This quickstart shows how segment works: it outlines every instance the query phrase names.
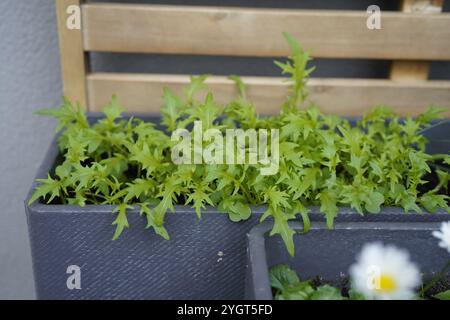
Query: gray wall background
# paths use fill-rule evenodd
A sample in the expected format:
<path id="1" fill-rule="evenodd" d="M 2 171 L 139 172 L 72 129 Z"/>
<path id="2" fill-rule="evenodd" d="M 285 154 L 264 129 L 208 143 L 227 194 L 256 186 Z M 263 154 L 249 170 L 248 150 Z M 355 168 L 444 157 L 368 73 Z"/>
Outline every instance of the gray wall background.
<path id="1" fill-rule="evenodd" d="M 53 135 L 54 122 L 47 119 L 34 116 L 32 112 L 39 108 L 58 106 L 61 100 L 61 84 L 54 0 L 1 0 L 0 5 L 0 184 L 0 202 L 2 206 L 0 212 L 0 299 L 34 299 L 34 292 L 31 262 L 23 200 Z M 196 73 L 262 75 L 278 75 L 278 70 L 274 67 L 270 58 L 263 59 L 215 57 L 104 54 L 93 54 L 92 68 L 99 71 L 138 72 Z M 384 0 L 329 0 L 325 1 L 309 0 L 270 0 L 266 1 L 248 0 L 192 0 L 188 1 L 176 0 L 159 1 L 145 0 L 109 0 L 109 2 L 158 3 L 174 4 L 252 6 L 343 9 L 365 10 L 369 4 L 379 4 L 382 10 L 394 10 L 398 5 L 398 1 Z M 315 61 L 317 68 L 316 76 L 357 77 L 386 77 L 389 66 L 389 61 L 341 60 L 322 60 Z M 437 62 L 432 64 L 430 78 L 435 79 L 450 79 L 450 62 Z M 445 12 L 450 10 L 450 0 L 445 1 Z"/>
<path id="2" fill-rule="evenodd" d="M 51 121 L 34 116 L 32 112 L 38 108 L 56 106 L 60 103 L 61 89 L 58 44 L 53 0 L 1 0 L 0 5 L 0 154 L 0 201 L 1 205 L 0 218 L 0 299 L 34 298 L 34 290 L 31 261 L 23 202 L 25 195 L 52 136 L 54 125 Z"/>

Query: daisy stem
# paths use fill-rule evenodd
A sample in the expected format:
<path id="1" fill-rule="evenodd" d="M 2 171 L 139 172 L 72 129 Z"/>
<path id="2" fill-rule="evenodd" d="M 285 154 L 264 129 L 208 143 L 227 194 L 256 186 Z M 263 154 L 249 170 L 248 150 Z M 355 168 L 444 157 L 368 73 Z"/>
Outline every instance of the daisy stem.
<path id="1" fill-rule="evenodd" d="M 426 286 L 422 288 L 421 292 L 421 296 L 424 297 L 425 293 L 430 289 L 446 274 L 448 268 L 449 270 L 450 266 L 450 259 L 447 263 L 438 274 L 435 275 Z"/>

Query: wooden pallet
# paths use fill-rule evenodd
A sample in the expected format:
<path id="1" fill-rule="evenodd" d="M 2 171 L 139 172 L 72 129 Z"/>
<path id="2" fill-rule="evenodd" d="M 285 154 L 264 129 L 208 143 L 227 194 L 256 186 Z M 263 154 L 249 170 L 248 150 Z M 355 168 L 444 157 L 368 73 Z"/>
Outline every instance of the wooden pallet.
<path id="1" fill-rule="evenodd" d="M 369 30 L 366 26 L 367 13 L 363 11 L 275 9 L 122 4 L 85 4 L 78 0 L 56 0 L 60 41 L 61 61 L 65 95 L 87 106 L 90 111 L 97 111 L 108 102 L 113 94 L 117 94 L 121 103 L 130 111 L 157 112 L 161 104 L 162 87 L 167 86 L 178 92 L 189 80 L 189 75 L 94 73 L 88 69 L 89 52 L 112 52 L 213 55 L 270 57 L 288 55 L 289 51 L 282 35 L 282 31 L 287 31 L 300 41 L 303 47 L 311 51 L 315 58 L 357 58 L 394 60 L 389 79 L 354 79 L 314 78 L 309 81 L 310 99 L 318 104 L 324 112 L 345 115 L 359 115 L 369 108 L 379 104 L 389 105 L 402 115 L 416 115 L 431 104 L 450 107 L 450 81 L 427 81 L 429 61 L 450 60 L 450 14 L 441 12 L 442 0 L 418 1 L 404 0 L 400 12 L 382 12 L 382 30 Z M 249 86 L 249 97 L 254 101 L 258 111 L 264 114 L 277 113 L 287 93 L 287 85 L 279 77 L 242 77 Z M 226 102 L 238 92 L 231 82 L 224 76 L 211 76 L 208 81 L 219 101 Z M 66 8 L 70 5 L 81 5 L 83 24 L 82 30 L 70 30 L 66 28 Z"/>

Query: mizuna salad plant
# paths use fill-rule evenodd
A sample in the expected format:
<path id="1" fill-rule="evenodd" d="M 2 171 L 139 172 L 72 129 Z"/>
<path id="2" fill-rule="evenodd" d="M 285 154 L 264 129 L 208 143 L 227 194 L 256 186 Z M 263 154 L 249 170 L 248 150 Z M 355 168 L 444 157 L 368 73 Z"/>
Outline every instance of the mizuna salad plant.
<path id="1" fill-rule="evenodd" d="M 301 218 L 307 231 L 310 225 L 307 205 L 319 205 L 330 229 L 341 206 L 350 206 L 360 213 L 378 213 L 382 205 L 403 207 L 405 211 L 422 212 L 421 206 L 431 213 L 442 207 L 448 211 L 449 155 L 430 155 L 424 152 L 427 140 L 420 134 L 430 126 L 430 121 L 438 118 L 445 109 L 431 108 L 416 118 L 401 119 L 387 107 L 378 107 L 368 113 L 353 127 L 346 119 L 324 114 L 313 104 L 307 102 L 306 80 L 314 68 L 307 68 L 310 57 L 292 37 L 284 34 L 293 53 L 286 62 L 275 62 L 290 79 L 290 92 L 278 115 L 269 117 L 258 116 L 253 104 L 246 96 L 246 86 L 237 76 L 230 77 L 236 84 L 240 93 L 239 97 L 225 105 L 218 103 L 205 84 L 206 76 L 192 77 L 191 82 L 182 95 L 176 95 L 168 89 L 164 89 L 161 112 L 163 129 L 135 117 L 122 118 L 122 108 L 115 97 L 103 110 L 105 117 L 91 125 L 82 109 L 66 100 L 60 108 L 40 110 L 39 114 L 56 118 L 59 122 L 58 130 L 62 130 L 58 145 L 65 160 L 45 179 L 41 179 L 29 203 L 39 200 L 49 204 L 107 204 L 116 205 L 114 224 L 116 228 L 113 239 L 117 238 L 128 225 L 127 212 L 136 206 L 147 220 L 147 227 L 169 240 L 169 233 L 164 227 L 165 214 L 173 211 L 176 204 L 192 206 L 200 219 L 202 209 L 207 205 L 216 207 L 233 221 L 249 219 L 253 205 L 266 205 L 267 209 L 261 220 L 271 217 L 274 222 L 272 234 L 281 236 L 290 254 L 294 254 L 293 236 L 295 232 L 288 224 L 289 220 Z M 212 128 L 222 131 L 231 128 L 254 129 L 279 129 L 279 170 L 277 174 L 264 176 L 259 174 L 260 164 L 212 165 L 208 164 L 176 165 L 171 159 L 171 133 L 176 129 L 192 127 L 194 121 L 202 121 L 204 130 Z M 430 187 L 424 177 L 433 171 L 437 175 L 438 183 Z M 204 146 L 212 142 L 203 142 Z"/>

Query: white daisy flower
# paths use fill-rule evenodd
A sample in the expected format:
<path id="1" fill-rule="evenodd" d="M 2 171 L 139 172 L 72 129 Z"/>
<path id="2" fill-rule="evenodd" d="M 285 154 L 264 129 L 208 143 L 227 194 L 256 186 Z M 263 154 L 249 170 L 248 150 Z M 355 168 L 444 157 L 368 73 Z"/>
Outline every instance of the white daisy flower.
<path id="1" fill-rule="evenodd" d="M 410 260 L 409 253 L 392 246 L 384 246 L 380 243 L 371 243 L 364 246 L 355 264 L 350 269 L 351 282 L 354 290 L 364 295 L 365 299 L 394 300 L 407 300 L 416 298 L 416 289 L 421 283 L 421 279 L 419 269 Z"/>
<path id="2" fill-rule="evenodd" d="M 449 254 L 450 252 L 450 221 L 446 222 L 443 222 L 441 225 L 440 231 L 435 231 L 431 234 L 435 237 L 441 240 L 438 245 L 443 248 L 448 250 Z"/>

